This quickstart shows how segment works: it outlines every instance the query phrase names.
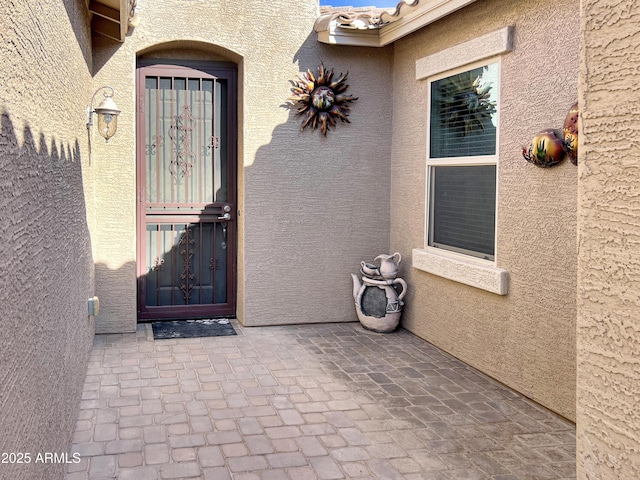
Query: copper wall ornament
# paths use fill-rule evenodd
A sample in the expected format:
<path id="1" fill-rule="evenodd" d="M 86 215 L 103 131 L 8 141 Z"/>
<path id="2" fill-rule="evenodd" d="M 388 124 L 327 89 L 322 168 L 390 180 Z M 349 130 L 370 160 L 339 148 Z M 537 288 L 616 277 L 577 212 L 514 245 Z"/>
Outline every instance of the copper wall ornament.
<path id="1" fill-rule="evenodd" d="M 522 147 L 522 154 L 525 160 L 539 167 L 552 167 L 558 164 L 567 156 L 573 165 L 577 165 L 578 147 L 578 123 L 579 111 L 578 102 L 575 102 L 571 107 L 565 120 L 562 131 L 550 128 L 537 133 L 533 139 L 528 149 Z"/>
<path id="2" fill-rule="evenodd" d="M 348 104 L 358 99 L 345 94 L 349 85 L 345 83 L 348 75 L 340 73 L 337 79 L 333 79 L 333 69 L 328 69 L 321 63 L 315 76 L 310 70 L 299 75 L 296 80 L 292 81 L 293 86 L 290 91 L 294 94 L 288 100 L 292 102 L 293 106 L 298 107 L 297 114 L 301 115 L 305 114 L 301 127 L 302 131 L 308 126 L 315 130 L 318 126 L 325 137 L 329 127 L 336 127 L 337 118 L 343 122 L 351 123 L 347 117 L 350 108 Z"/>
<path id="3" fill-rule="evenodd" d="M 553 167 L 562 161 L 565 157 L 564 144 L 563 140 L 557 135 L 554 129 L 546 129 L 536 134 L 531 143 L 528 150 L 523 148 L 523 157 L 529 162 L 539 167 Z"/>
<path id="4" fill-rule="evenodd" d="M 565 120 L 563 128 L 565 150 L 570 161 L 575 165 L 577 165 L 578 148 L 578 123 L 579 111 L 578 102 L 575 102 L 572 106 Z"/>

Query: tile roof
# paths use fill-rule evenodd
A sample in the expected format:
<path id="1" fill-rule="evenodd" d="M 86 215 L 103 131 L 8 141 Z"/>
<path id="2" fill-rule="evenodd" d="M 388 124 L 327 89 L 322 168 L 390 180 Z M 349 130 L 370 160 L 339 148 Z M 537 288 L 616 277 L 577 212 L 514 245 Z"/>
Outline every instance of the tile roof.
<path id="1" fill-rule="evenodd" d="M 478 0 L 401 0 L 394 9 L 385 9 L 373 7 L 361 7 L 357 8 L 349 7 L 321 7 L 319 17 L 316 21 L 314 27 L 319 42 L 330 44 L 373 47 L 381 47 L 387 45 L 428 25 Z"/>
<path id="2" fill-rule="evenodd" d="M 394 9 L 390 9 L 371 7 L 330 7 L 326 6 L 320 7 L 321 16 L 316 20 L 316 32 L 328 28 L 330 23 L 334 22 L 343 28 L 365 29 L 378 28 L 398 20 L 412 9 L 418 6 L 421 0 L 401 0 Z"/>

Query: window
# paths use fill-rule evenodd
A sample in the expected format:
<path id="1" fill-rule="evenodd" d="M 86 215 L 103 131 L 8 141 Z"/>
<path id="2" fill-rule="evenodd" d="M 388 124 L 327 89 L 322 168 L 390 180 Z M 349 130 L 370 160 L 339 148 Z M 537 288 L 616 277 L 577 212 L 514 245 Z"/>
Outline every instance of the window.
<path id="1" fill-rule="evenodd" d="M 429 113 L 427 165 L 428 171 L 427 246 L 442 249 L 494 261 L 495 249 L 496 184 L 498 105 L 499 81 L 499 64 L 495 62 L 482 64 L 456 72 L 434 77 L 429 82 Z"/>

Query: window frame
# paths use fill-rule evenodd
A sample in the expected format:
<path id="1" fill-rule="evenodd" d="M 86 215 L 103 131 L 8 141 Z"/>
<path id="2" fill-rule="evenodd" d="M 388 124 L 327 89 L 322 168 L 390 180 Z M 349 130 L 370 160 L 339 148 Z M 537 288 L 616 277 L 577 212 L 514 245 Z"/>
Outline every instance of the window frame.
<path id="1" fill-rule="evenodd" d="M 501 74 L 502 68 L 500 55 L 490 57 L 440 72 L 426 78 L 427 82 L 426 156 L 425 215 L 424 246 L 425 251 L 479 263 L 488 266 L 495 266 L 497 262 L 497 244 L 499 172 L 499 165 L 500 123 L 502 81 Z M 496 103 L 496 143 L 494 155 L 486 155 L 436 158 L 431 158 L 431 92 L 433 82 L 477 68 L 486 66 L 496 64 L 497 68 L 498 89 Z M 483 166 L 481 165 L 495 166 L 496 172 L 496 181 L 494 223 L 494 254 L 492 259 L 487 259 L 485 254 L 478 252 L 472 252 L 452 246 L 445 248 L 430 245 L 432 236 L 433 228 L 430 221 L 434 208 L 432 200 L 433 180 L 433 168 L 440 166 Z"/>

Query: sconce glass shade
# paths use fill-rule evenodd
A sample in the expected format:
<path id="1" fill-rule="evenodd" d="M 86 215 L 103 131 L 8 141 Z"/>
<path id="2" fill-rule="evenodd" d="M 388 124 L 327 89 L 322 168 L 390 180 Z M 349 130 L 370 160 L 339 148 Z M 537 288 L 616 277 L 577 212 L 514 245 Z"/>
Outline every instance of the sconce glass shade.
<path id="1" fill-rule="evenodd" d="M 98 107 L 94 110 L 98 117 L 97 127 L 100 134 L 108 141 L 117 131 L 117 118 L 121 111 L 120 111 L 111 97 L 105 97 Z"/>

